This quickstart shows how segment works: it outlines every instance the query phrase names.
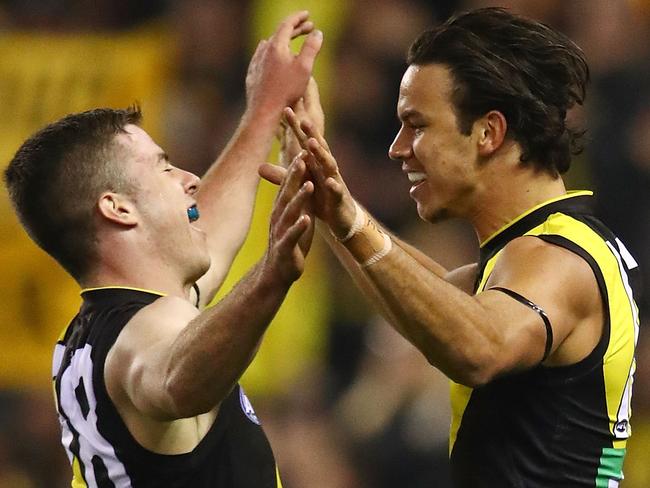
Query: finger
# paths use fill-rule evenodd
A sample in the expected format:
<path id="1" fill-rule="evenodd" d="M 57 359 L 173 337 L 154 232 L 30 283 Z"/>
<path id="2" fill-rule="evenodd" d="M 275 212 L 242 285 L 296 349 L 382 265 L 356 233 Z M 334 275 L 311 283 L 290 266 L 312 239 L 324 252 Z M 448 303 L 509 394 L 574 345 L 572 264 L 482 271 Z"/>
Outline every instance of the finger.
<path id="1" fill-rule="evenodd" d="M 301 214 L 308 213 L 307 210 L 309 200 L 314 190 L 314 186 L 311 181 L 305 181 L 302 185 L 299 190 L 291 199 L 283 209 L 277 225 L 281 232 L 292 225 Z"/>
<path id="2" fill-rule="evenodd" d="M 312 106 L 320 105 L 320 95 L 318 85 L 314 77 L 311 76 L 308 83 L 304 97 L 303 97 L 305 105 L 308 111 Z"/>
<path id="3" fill-rule="evenodd" d="M 306 174 L 309 180 L 313 181 L 317 188 L 323 188 L 325 181 L 330 175 L 325 174 L 324 169 L 317 159 L 313 154 L 309 153 L 307 157 L 304 159 L 307 169 Z"/>
<path id="4" fill-rule="evenodd" d="M 297 162 L 295 160 L 289 167 L 286 175 L 275 198 L 271 212 L 271 222 L 278 222 L 282 217 L 285 208 L 299 190 L 303 180 L 299 178 L 301 173 L 299 165 L 293 163 Z M 303 176 L 306 170 L 305 168 L 302 172 Z M 300 162 L 304 165 L 301 159 Z"/>
<path id="5" fill-rule="evenodd" d="M 300 153 L 289 166 L 287 176 L 284 180 L 277 197 L 277 205 L 283 208 L 299 190 L 305 178 L 306 168 L 303 158 L 305 154 L 302 150 Z"/>
<path id="6" fill-rule="evenodd" d="M 271 183 L 277 185 L 281 185 L 285 178 L 287 173 L 287 169 L 280 166 L 268 163 L 264 163 L 258 167 L 258 173 L 262 178 Z"/>
<path id="7" fill-rule="evenodd" d="M 295 102 L 291 108 L 295 115 L 299 118 L 305 116 L 306 112 L 306 108 L 304 98 L 300 98 L 297 102 Z M 285 122 L 286 124 L 286 119 Z"/>
<path id="8" fill-rule="evenodd" d="M 311 21 L 304 21 L 293 29 L 291 36 L 291 40 L 302 35 L 307 34 L 313 31 L 314 27 L 314 23 Z"/>
<path id="9" fill-rule="evenodd" d="M 296 137 L 288 126 L 283 126 L 283 127 L 280 139 L 280 143 L 279 164 L 284 167 L 288 167 L 296 156 L 296 155 L 300 153 L 302 149 Z"/>
<path id="10" fill-rule="evenodd" d="M 338 181 L 332 177 L 328 177 L 325 181 L 323 186 L 334 199 L 334 203 L 338 203 L 343 199 L 343 195 L 345 191 L 345 187 Z"/>
<path id="11" fill-rule="evenodd" d="M 310 33 L 305 40 L 301 49 L 297 57 L 297 59 L 302 65 L 304 69 L 311 73 L 316 57 L 320 50 L 323 42 L 323 32 L 317 29 Z"/>
<path id="12" fill-rule="evenodd" d="M 290 107 L 286 107 L 283 111 L 284 118 L 289 126 L 296 137 L 300 145 L 303 149 L 307 149 L 307 143 L 308 137 L 305 133 L 301 128 L 300 120 L 294 111 Z"/>
<path id="13" fill-rule="evenodd" d="M 339 176 L 338 164 L 329 151 L 324 148 L 315 138 L 310 138 L 307 143 L 309 152 L 313 154 L 318 161 L 327 176 Z"/>
<path id="14" fill-rule="evenodd" d="M 319 144 L 329 152 L 331 152 L 328 144 L 326 140 L 322 134 L 310 120 L 304 119 L 300 121 L 300 129 L 305 133 L 308 138 L 313 138 L 317 140 Z"/>
<path id="15" fill-rule="evenodd" d="M 281 22 L 272 37 L 273 40 L 278 42 L 283 45 L 287 45 L 291 37 L 293 30 L 308 19 L 309 15 L 308 11 L 300 11 L 289 15 Z"/>
<path id="16" fill-rule="evenodd" d="M 311 215 L 308 210 L 313 192 L 313 184 L 310 182 L 305 182 L 305 184 L 284 208 L 278 208 L 279 217 L 276 218 L 272 227 L 272 231 L 275 236 L 276 240 L 280 239 L 302 214 Z"/>
<path id="17" fill-rule="evenodd" d="M 298 244 L 301 238 L 309 228 L 312 220 L 309 215 L 303 214 L 296 220 L 294 224 L 290 226 L 281 238 L 277 242 L 277 248 L 282 253 L 290 253 Z"/>

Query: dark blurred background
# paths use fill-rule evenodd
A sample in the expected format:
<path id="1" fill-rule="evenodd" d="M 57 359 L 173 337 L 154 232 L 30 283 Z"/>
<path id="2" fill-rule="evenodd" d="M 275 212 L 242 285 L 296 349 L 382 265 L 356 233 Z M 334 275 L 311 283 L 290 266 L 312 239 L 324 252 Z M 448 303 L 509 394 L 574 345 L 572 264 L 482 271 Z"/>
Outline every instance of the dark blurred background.
<path id="1" fill-rule="evenodd" d="M 570 115 L 587 128 L 587 150 L 576 158 L 567 179 L 567 187 L 594 189 L 601 214 L 638 259 L 650 283 L 650 0 L 516 0 L 502 2 L 461 0 L 356 0 L 321 2 L 314 0 L 5 0 L 0 3 L 0 161 L 4 168 L 21 142 L 37 128 L 65 114 L 98 106 L 122 107 L 139 100 L 145 112 L 145 127 L 167 151 L 176 165 L 202 174 L 230 137 L 243 110 L 245 69 L 257 40 L 272 33 L 276 23 L 290 11 L 307 8 L 326 39 L 316 70 L 326 112 L 328 138 L 354 195 L 394 231 L 450 268 L 476 259 L 478 248 L 474 233 L 464 224 L 452 221 L 433 226 L 420 222 L 408 194 L 409 184 L 386 154 L 397 127 L 395 106 L 406 50 L 417 34 L 459 10 L 497 4 L 548 23 L 569 35 L 585 50 L 593 73 L 587 106 Z M 322 243 L 317 243 L 303 279 L 293 290 L 269 332 L 257 359 L 242 379 L 274 446 L 285 488 L 339 488 L 448 487 L 447 444 L 449 421 L 447 381 L 370 309 Z M 3 188 L 0 203 L 0 488 L 70 487 L 71 472 L 61 444 L 51 391 L 50 357 L 54 342 L 79 305 L 79 289 L 52 261 L 29 241 L 13 216 Z M 648 488 L 650 477 L 650 339 L 642 323 L 634 397 L 633 432 L 626 459 L 624 488 Z M 253 228 L 225 286 L 224 293 L 263 252 L 274 187 L 262 183 Z M 650 292 L 640 302 L 642 321 L 649 322 Z"/>

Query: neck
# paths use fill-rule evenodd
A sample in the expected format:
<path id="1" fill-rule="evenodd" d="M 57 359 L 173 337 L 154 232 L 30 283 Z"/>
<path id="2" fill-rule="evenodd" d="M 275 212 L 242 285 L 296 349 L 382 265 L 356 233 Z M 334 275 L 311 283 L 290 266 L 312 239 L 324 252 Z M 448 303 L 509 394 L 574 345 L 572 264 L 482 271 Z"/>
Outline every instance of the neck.
<path id="1" fill-rule="evenodd" d="M 559 177 L 555 178 L 545 173 L 537 172 L 527 167 L 519 168 L 507 176 L 488 181 L 481 196 L 469 218 L 474 228 L 480 244 L 486 240 L 526 211 L 551 199 L 563 196 L 566 192 L 563 180 Z"/>
<path id="2" fill-rule="evenodd" d="M 106 242 L 100 247 L 96 266 L 80 284 L 84 288 L 89 288 L 118 286 L 155 291 L 162 294 L 188 298 L 193 281 L 186 279 L 179 275 L 178 271 L 167 262 L 155 258 L 155 253 L 141 252 L 123 241 L 112 245 Z"/>

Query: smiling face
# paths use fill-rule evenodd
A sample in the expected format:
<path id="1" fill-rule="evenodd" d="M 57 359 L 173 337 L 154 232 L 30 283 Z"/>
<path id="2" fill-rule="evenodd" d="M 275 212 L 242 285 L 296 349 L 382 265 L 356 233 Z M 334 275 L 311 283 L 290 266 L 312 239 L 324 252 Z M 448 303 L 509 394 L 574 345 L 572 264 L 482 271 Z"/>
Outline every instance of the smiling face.
<path id="1" fill-rule="evenodd" d="M 183 278 L 192 281 L 197 279 L 205 273 L 209 267 L 210 261 L 205 233 L 190 223 L 198 217 L 195 206 L 196 202 L 193 195 L 198 189 L 200 182 L 199 178 L 193 174 L 173 166 L 164 152 L 143 129 L 134 125 L 127 125 L 124 133 L 116 136 L 116 141 L 125 151 L 125 164 L 127 173 L 135 185 L 131 198 L 136 208 L 137 226 L 144 237 L 143 241 L 150 252 L 159 255 L 163 266 L 179 271 Z"/>
<path id="2" fill-rule="evenodd" d="M 467 217 L 472 210 L 473 201 L 480 186 L 480 171 L 476 129 L 468 135 L 460 133 L 451 97 L 454 88 L 452 76 L 445 66 L 439 64 L 411 65 L 405 73 L 401 83 L 397 111 L 402 125 L 388 152 L 391 158 L 402 162 L 402 168 L 412 183 L 410 195 L 416 202 L 420 217 L 431 222 L 448 217 Z"/>

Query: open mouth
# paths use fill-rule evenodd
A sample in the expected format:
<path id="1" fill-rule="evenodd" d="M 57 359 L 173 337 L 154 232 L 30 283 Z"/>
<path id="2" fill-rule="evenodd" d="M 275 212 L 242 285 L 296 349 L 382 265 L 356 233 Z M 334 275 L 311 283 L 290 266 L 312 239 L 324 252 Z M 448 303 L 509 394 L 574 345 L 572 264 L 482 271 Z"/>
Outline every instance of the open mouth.
<path id="1" fill-rule="evenodd" d="M 190 223 L 194 222 L 198 220 L 200 215 L 199 212 L 198 208 L 196 205 L 192 205 L 187 209 L 187 213 L 188 217 Z"/>
<path id="2" fill-rule="evenodd" d="M 408 171 L 407 176 L 410 182 L 413 183 L 417 184 L 426 179 L 426 173 L 420 172 L 409 172 Z"/>

